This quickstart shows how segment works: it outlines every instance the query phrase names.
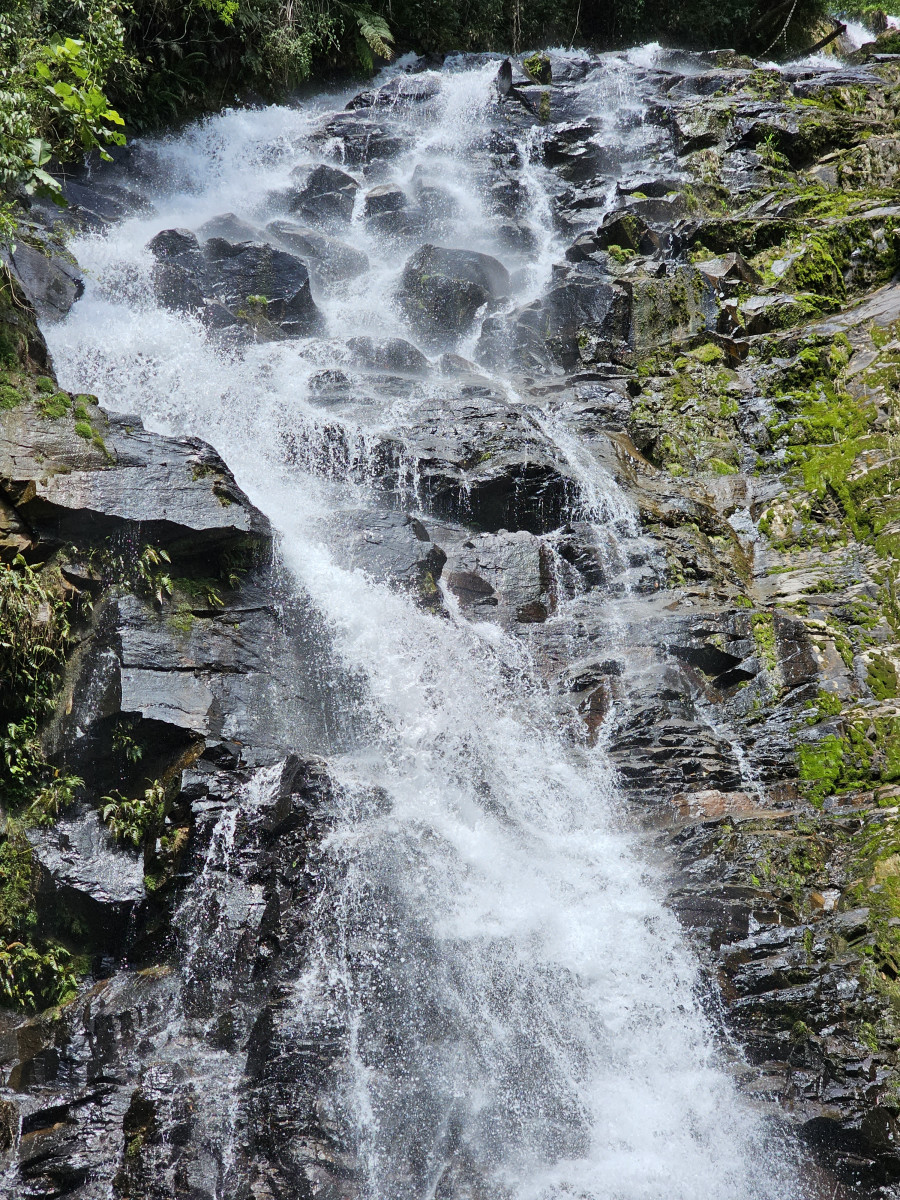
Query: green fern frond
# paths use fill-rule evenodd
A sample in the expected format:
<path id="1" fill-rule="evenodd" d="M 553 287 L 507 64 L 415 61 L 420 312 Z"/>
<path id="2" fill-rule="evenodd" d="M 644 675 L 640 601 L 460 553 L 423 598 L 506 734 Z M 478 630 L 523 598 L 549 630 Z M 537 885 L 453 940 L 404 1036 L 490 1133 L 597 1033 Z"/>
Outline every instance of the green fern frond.
<path id="1" fill-rule="evenodd" d="M 357 24 L 361 36 L 370 49 L 382 59 L 389 60 L 393 57 L 393 48 L 389 43 L 393 42 L 394 36 L 385 19 L 366 6 L 360 6 L 352 4 L 341 5 L 350 13 Z"/>

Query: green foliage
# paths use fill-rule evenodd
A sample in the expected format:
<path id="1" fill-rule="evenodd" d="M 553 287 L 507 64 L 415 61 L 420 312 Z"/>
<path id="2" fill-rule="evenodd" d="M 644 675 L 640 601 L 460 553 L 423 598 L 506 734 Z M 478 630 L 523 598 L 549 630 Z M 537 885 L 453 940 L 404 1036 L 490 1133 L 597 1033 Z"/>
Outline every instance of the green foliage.
<path id="1" fill-rule="evenodd" d="M 774 671 L 778 664 L 778 658 L 773 614 L 769 613 L 758 613 L 751 618 L 751 627 L 758 654 L 767 670 Z"/>
<path id="2" fill-rule="evenodd" d="M 60 946 L 34 942 L 31 931 L 35 921 L 34 901 L 38 882 L 30 844 L 19 822 L 10 820 L 5 837 L 0 838 L 0 1004 L 29 1009 L 60 1003 L 75 993 L 76 980 L 72 956 Z"/>
<path id="3" fill-rule="evenodd" d="M 107 145 L 124 143 L 123 119 L 110 103 L 104 90 L 114 69 L 132 69 L 137 64 L 124 47 L 125 32 L 117 0 L 72 0 L 68 3 L 13 1 L 0 18 L 0 190 L 20 187 L 27 193 L 47 194 L 59 200 L 61 193 L 60 184 L 47 168 L 53 158 L 63 161 L 95 149 L 108 159 Z"/>
<path id="4" fill-rule="evenodd" d="M 139 762 L 143 755 L 143 748 L 133 735 L 134 726 L 131 719 L 122 717 L 117 723 L 113 731 L 111 742 L 114 752 L 123 756 L 128 762 L 133 763 Z"/>
<path id="5" fill-rule="evenodd" d="M 71 632 L 66 598 L 54 577 L 42 575 L 19 555 L 11 564 L 0 563 L 0 742 L 7 775 L 0 788 L 0 799 L 15 809 L 26 808 L 29 818 L 41 824 L 54 820 L 60 809 L 71 803 L 81 780 L 47 764 L 40 747 L 39 721 L 52 706 Z"/>
<path id="6" fill-rule="evenodd" d="M 31 922 L 35 885 L 31 844 L 18 824 L 10 821 L 6 836 L 0 843 L 0 936 L 11 937 L 25 929 Z"/>
<path id="7" fill-rule="evenodd" d="M 10 1005 L 33 1010 L 62 1003 L 74 996 L 77 986 L 73 955 L 61 946 L 51 946 L 42 951 L 32 944 L 16 941 L 5 943 L 0 940 L 0 997 Z"/>
<path id="8" fill-rule="evenodd" d="M 173 587 L 171 579 L 165 568 L 171 562 L 169 554 L 163 549 L 147 545 L 143 549 L 137 561 L 137 580 L 140 590 L 154 600 L 160 606 L 166 597 L 171 596 Z"/>
<path id="9" fill-rule="evenodd" d="M 102 798 L 105 803 L 102 812 L 102 818 L 118 842 L 129 844 L 136 849 L 142 845 L 150 830 L 164 816 L 165 796 L 165 787 L 157 780 L 152 782 L 140 797 L 130 799 L 118 793 Z"/>

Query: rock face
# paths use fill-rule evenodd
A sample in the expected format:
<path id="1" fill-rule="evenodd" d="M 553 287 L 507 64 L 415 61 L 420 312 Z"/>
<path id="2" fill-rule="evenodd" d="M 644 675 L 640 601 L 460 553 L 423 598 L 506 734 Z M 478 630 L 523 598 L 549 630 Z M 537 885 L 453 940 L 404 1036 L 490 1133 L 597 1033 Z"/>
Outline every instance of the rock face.
<path id="1" fill-rule="evenodd" d="M 369 259 L 347 241 L 352 220 L 384 237 L 404 266 L 394 298 L 408 336 L 357 335 L 312 375 L 308 395 L 332 474 L 365 482 L 372 506 L 348 512 L 334 551 L 346 565 L 412 598 L 433 618 L 493 622 L 519 641 L 567 730 L 582 744 L 606 746 L 631 811 L 670 862 L 670 901 L 695 946 L 730 1033 L 742 1047 L 741 1086 L 777 1108 L 811 1155 L 809 1197 L 883 1199 L 900 1190 L 900 637 L 896 425 L 900 393 L 900 207 L 895 202 L 900 66 L 888 56 L 829 71 L 807 63 L 778 71 L 734 56 L 662 56 L 651 70 L 616 59 L 549 55 L 554 90 L 546 113 L 537 86 L 503 72 L 495 125 L 481 150 L 495 238 L 516 258 L 535 243 L 521 145 L 536 129 L 560 251 L 537 300 L 496 257 L 435 244 L 458 209 L 446 178 L 389 176 L 411 133 L 394 115 L 427 110 L 440 89 L 430 74 L 398 76 L 322 122 L 310 142 L 336 161 L 306 169 L 266 215 L 222 214 L 198 230 L 164 229 L 150 243 L 159 302 L 243 339 L 314 333 L 321 327 L 309 285 L 335 290 L 369 270 Z M 136 421 L 59 390 L 25 297 L 48 322 L 76 301 L 78 271 L 59 252 L 47 257 L 29 242 L 11 265 L 24 293 L 1 314 L 0 351 L 11 382 L 0 388 L 0 558 L 5 571 L 41 563 L 73 614 L 68 660 L 40 739 L 49 767 L 82 780 L 58 820 L 19 833 L 4 821 L 0 845 L 28 860 L 32 934 L 77 956 L 79 980 L 64 1008 L 1 1015 L 0 1168 L 23 1196 L 254 1198 L 318 1195 L 353 1200 L 362 1188 L 354 1148 L 342 1142 L 326 1097 L 348 1068 L 347 1029 L 323 1017 L 314 1039 L 299 1038 L 288 1003 L 321 922 L 321 852 L 337 812 L 329 758 L 352 741 L 354 717 L 335 702 L 360 685 L 330 654 L 327 628 L 270 564 L 268 527 L 210 446 L 151 434 Z M 586 80 L 621 69 L 645 108 L 641 134 L 612 153 Z M 101 226 L 127 210 L 102 180 L 72 193 L 82 225 Z M 149 807 L 132 841 L 113 831 L 122 799 Z M 361 409 L 397 416 L 355 443 L 347 432 Z M 301 432 L 285 423 L 286 461 L 308 462 Z"/>

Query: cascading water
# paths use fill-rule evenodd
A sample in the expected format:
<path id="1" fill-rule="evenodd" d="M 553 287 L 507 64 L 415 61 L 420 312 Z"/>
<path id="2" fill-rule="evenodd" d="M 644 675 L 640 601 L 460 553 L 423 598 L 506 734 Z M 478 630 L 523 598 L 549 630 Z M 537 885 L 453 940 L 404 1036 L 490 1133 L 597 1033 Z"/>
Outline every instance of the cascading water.
<path id="1" fill-rule="evenodd" d="M 407 254 L 371 231 L 358 200 L 344 239 L 369 257 L 366 274 L 315 293 L 328 327 L 318 336 L 227 347 L 194 320 L 165 311 L 149 299 L 152 259 L 143 246 L 160 228 L 198 226 L 226 209 L 260 226 L 295 168 L 334 160 L 335 147 L 320 132 L 339 101 L 326 97 L 299 107 L 229 113 L 144 149 L 155 178 L 150 212 L 73 246 L 90 279 L 85 297 L 49 338 L 64 386 L 96 392 L 108 408 L 138 413 L 151 428 L 200 435 L 213 444 L 280 534 L 281 554 L 363 696 L 355 745 L 326 747 L 335 799 L 307 965 L 293 983 L 290 1023 L 299 1044 L 325 1028 L 340 1030 L 340 1067 L 331 1072 L 325 1101 L 340 1139 L 358 1161 L 358 1194 L 367 1200 L 586 1197 L 608 1200 L 784 1200 L 798 1193 L 766 1122 L 742 1100 L 721 1061 L 700 994 L 698 968 L 662 898 L 663 884 L 628 827 L 602 743 L 590 747 L 553 705 L 524 640 L 464 616 L 448 593 L 443 620 L 348 563 L 346 540 L 356 515 L 385 505 L 376 465 L 386 442 L 397 448 L 400 503 L 423 514 L 427 506 L 408 432 L 427 414 L 452 410 L 461 386 L 432 363 L 427 375 L 392 382 L 354 370 L 351 337 L 416 339 L 392 299 Z M 489 138 L 501 119 L 492 85 L 497 63 L 459 64 L 425 77 L 434 97 L 378 114 L 401 145 L 372 181 L 440 187 L 444 199 L 418 240 L 497 254 L 511 271 L 516 305 L 526 305 L 548 288 L 558 257 L 551 203 L 558 181 L 537 161 L 533 134 L 516 140 L 528 219 L 518 247 L 510 249 L 490 199 Z M 527 386 L 479 374 L 472 386 L 499 390 L 577 485 L 567 515 L 595 522 L 604 537 L 636 538 L 639 527 L 623 496 L 559 414 L 551 416 Z M 604 106 L 604 148 L 622 167 L 654 152 L 628 59 L 598 60 L 577 97 L 585 112 Z M 352 385 L 335 399 L 316 388 L 323 372 L 341 373 Z M 479 324 L 455 350 L 474 356 Z M 225 851 L 228 814 L 214 848 Z"/>

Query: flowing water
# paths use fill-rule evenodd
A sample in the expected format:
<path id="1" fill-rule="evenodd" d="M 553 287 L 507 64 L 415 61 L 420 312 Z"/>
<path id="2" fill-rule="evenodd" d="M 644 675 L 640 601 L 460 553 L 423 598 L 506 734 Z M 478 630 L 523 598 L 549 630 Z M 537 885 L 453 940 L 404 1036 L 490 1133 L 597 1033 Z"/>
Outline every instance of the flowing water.
<path id="1" fill-rule="evenodd" d="M 306 966 L 293 983 L 289 1010 L 298 1043 L 327 1027 L 341 1030 L 343 1065 L 329 1083 L 328 1111 L 359 1164 L 359 1195 L 367 1200 L 588 1197 L 607 1200 L 782 1200 L 799 1194 L 771 1126 L 740 1095 L 721 1057 L 715 1023 L 702 1002 L 698 966 L 663 898 L 664 884 L 628 823 L 602 743 L 591 747 L 560 717 L 531 660 L 528 643 L 491 623 L 467 620 L 448 592 L 442 619 L 347 562 L 347 534 L 358 514 L 386 504 L 376 465 L 385 438 L 400 444 L 401 502 L 428 520 L 415 454 L 402 452 L 423 413 L 451 410 L 460 388 L 437 369 L 396 386 L 354 370 L 346 342 L 354 336 L 414 338 L 392 298 L 406 254 L 368 231 L 359 200 L 344 238 L 370 257 L 367 274 L 315 294 L 328 326 L 316 337 L 227 347 L 197 322 L 154 306 L 146 241 L 163 228 L 197 226 L 225 211 L 261 226 L 295 168 L 333 160 L 338 148 L 318 133 L 348 97 L 331 95 L 290 107 L 231 112 L 143 148 L 148 211 L 72 246 L 90 279 L 85 297 L 49 336 L 61 382 L 164 432 L 199 435 L 213 444 L 278 532 L 281 558 L 327 631 L 331 651 L 355 680 L 356 735 L 351 745 L 323 747 L 335 785 L 335 814 L 323 852 L 326 871 Z M 502 121 L 493 86 L 497 63 L 459 61 L 433 76 L 434 98 L 378 113 L 403 142 L 372 182 L 393 181 L 412 191 L 423 178 L 441 187 L 448 200 L 420 240 L 494 253 L 512 271 L 517 306 L 541 296 L 563 251 L 551 214 L 561 183 L 540 163 L 540 126 L 516 135 L 529 248 L 509 250 L 490 200 L 489 135 Z M 551 416 L 521 381 L 490 379 L 577 483 L 569 516 L 593 522 L 611 549 L 638 535 L 637 520 L 618 488 L 566 423 L 564 407 Z M 600 138 L 621 175 L 663 152 L 660 130 L 642 120 L 653 51 L 598 60 L 577 90 L 575 108 L 603 118 Z M 194 905 L 226 886 L 234 815 L 221 817 Z M 343 371 L 353 384 L 342 400 L 323 400 L 315 385 L 323 371 Z M 605 596 L 611 642 L 619 635 L 612 592 Z M 455 350 L 474 355 L 477 327 Z"/>

